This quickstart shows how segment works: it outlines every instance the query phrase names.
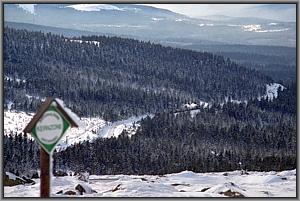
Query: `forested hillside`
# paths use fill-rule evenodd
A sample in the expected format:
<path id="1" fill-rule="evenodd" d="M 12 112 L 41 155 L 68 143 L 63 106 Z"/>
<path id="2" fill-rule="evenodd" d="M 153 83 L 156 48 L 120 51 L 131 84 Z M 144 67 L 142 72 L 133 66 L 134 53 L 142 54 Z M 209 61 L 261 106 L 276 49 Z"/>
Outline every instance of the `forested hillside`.
<path id="1" fill-rule="evenodd" d="M 241 169 L 262 171 L 296 169 L 296 85 L 295 83 L 283 91 L 279 91 L 278 98 L 272 101 L 264 100 L 259 101 L 255 100 L 251 101 L 246 104 L 236 104 L 228 102 L 222 106 L 215 104 L 210 108 L 200 108 L 193 112 L 170 113 L 160 113 L 153 117 L 143 119 L 135 135 L 128 137 L 126 132 L 117 138 L 104 139 L 100 138 L 92 142 L 88 141 L 69 147 L 65 150 L 54 154 L 54 168 L 58 170 L 87 171 L 93 174 L 164 174 L 189 170 L 197 172 L 224 171 Z M 21 134 L 14 138 L 12 132 L 11 136 L 4 136 L 4 170 L 22 173 L 32 169 L 38 169 L 38 149 L 35 143 L 25 138 Z"/>
<path id="2" fill-rule="evenodd" d="M 175 47 L 179 47 L 199 51 L 205 51 L 220 55 L 227 57 L 236 62 L 242 65 L 247 68 L 254 69 L 267 75 L 271 77 L 274 81 L 288 83 L 295 82 L 296 78 L 296 48 L 290 47 L 278 46 L 246 45 L 227 45 L 205 44 L 196 40 L 186 40 L 182 39 L 182 43 L 177 42 L 172 42 L 171 38 L 169 42 L 165 41 L 159 41 L 164 45 Z"/>
<path id="3" fill-rule="evenodd" d="M 4 83 L 5 109 L 9 106 L 13 109 L 29 111 L 35 111 L 42 98 L 49 96 L 58 97 L 64 100 L 71 109 L 81 116 L 100 116 L 110 121 L 137 114 L 160 112 L 169 109 L 176 108 L 189 101 L 202 101 L 220 103 L 227 97 L 234 100 L 246 100 L 265 94 L 266 84 L 272 82 L 271 78 L 255 71 L 242 67 L 224 57 L 207 53 L 161 46 L 153 43 L 115 37 L 93 36 L 69 39 L 63 36 L 20 30 L 4 28 Z"/>
<path id="4" fill-rule="evenodd" d="M 136 134 L 130 138 L 125 134 L 116 139 L 98 139 L 92 143 L 87 142 L 81 145 L 70 147 L 66 150 L 55 155 L 56 168 L 67 169 L 78 171 L 88 170 L 94 174 L 163 174 L 188 170 L 197 172 L 226 171 L 240 169 L 263 171 L 292 169 L 296 168 L 296 90 L 294 85 L 279 94 L 279 98 L 272 102 L 265 100 L 258 102 L 254 101 L 247 104 L 239 104 L 227 103 L 222 106 L 216 105 L 210 108 L 203 108 L 197 111 L 197 114 L 192 115 L 188 112 L 175 114 L 171 113 L 164 113 L 157 115 L 153 118 L 147 118 L 143 120 Z M 287 107 L 286 103 L 293 103 Z"/>
<path id="5" fill-rule="evenodd" d="M 168 46 L 186 49 L 189 49 L 202 52 L 203 51 L 208 52 L 230 58 L 231 60 L 236 62 L 247 68 L 254 69 L 265 74 L 272 78 L 276 82 L 282 82 L 284 85 L 288 82 L 294 82 L 296 79 L 296 47 L 291 47 L 268 45 L 241 45 L 218 44 L 218 42 L 201 40 L 197 39 L 177 38 L 155 39 L 150 39 L 152 42 Z M 103 35 L 114 36 L 113 34 L 84 31 L 47 26 L 25 23 L 9 22 L 5 21 L 4 25 L 11 28 L 20 29 L 25 29 L 33 31 L 40 31 L 44 33 L 50 32 L 56 34 L 68 37 L 78 37 L 84 35 Z M 129 38 L 141 39 L 144 37 L 142 36 L 122 35 L 122 37 Z"/>

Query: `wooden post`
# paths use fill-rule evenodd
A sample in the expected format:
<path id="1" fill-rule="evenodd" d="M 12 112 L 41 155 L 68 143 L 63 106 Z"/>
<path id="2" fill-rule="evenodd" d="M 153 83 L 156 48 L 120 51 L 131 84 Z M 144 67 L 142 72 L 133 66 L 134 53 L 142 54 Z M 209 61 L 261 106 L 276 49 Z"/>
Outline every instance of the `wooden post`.
<path id="1" fill-rule="evenodd" d="M 70 114 L 66 107 L 64 105 L 63 101 L 59 99 L 47 98 L 45 102 L 41 105 L 38 111 L 27 125 L 24 130 L 25 133 L 31 133 L 34 138 L 40 145 L 40 198 L 50 198 L 50 180 L 52 173 L 51 171 L 52 167 L 52 156 L 51 154 L 55 147 L 57 143 L 63 136 L 63 135 L 69 127 L 79 127 L 79 122 L 75 116 L 74 118 L 74 114 Z M 55 125 L 54 129 L 43 129 L 43 127 L 48 125 L 50 121 Z M 55 117 L 54 121 L 50 116 Z M 63 130 L 60 129 L 63 128 Z"/>
<path id="2" fill-rule="evenodd" d="M 49 198 L 50 196 L 50 156 L 41 146 L 40 151 L 40 172 L 40 197 L 43 198 Z"/>

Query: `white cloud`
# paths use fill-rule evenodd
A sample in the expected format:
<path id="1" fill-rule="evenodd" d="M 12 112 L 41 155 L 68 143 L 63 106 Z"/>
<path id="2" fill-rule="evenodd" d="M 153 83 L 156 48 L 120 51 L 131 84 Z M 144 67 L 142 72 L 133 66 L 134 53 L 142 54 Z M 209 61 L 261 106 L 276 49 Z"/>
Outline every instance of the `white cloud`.
<path id="1" fill-rule="evenodd" d="M 36 4 L 18 4 L 19 7 L 32 14 L 35 14 L 35 8 L 34 8 Z"/>

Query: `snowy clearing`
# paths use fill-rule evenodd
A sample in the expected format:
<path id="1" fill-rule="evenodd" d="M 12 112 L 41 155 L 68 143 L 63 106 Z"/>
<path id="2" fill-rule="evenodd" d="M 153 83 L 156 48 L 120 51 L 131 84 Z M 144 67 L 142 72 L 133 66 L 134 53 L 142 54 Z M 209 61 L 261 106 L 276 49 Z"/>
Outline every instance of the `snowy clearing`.
<path id="1" fill-rule="evenodd" d="M 101 137 L 104 138 L 117 137 L 125 130 L 129 133 L 129 137 L 130 136 L 134 135 L 137 129 L 141 125 L 137 123 L 137 122 L 149 115 L 140 115 L 142 116 L 137 116 L 131 117 L 125 120 L 118 121 L 111 123 L 112 122 L 107 122 L 101 118 L 97 117 L 90 118 L 84 117 L 80 119 L 82 126 L 78 128 L 72 128 L 68 130 L 65 136 L 61 139 L 56 148 L 58 151 L 66 149 L 68 146 L 88 140 L 92 141 L 97 138 Z M 9 110 L 4 112 L 4 134 L 8 136 L 11 132 L 14 133 L 22 133 L 23 130 L 33 117 L 35 113 L 29 113 L 21 111 Z M 58 99 L 60 105 L 65 108 L 63 102 Z M 31 135 L 27 136 L 32 139 Z M 76 121 L 78 123 L 78 117 Z M 150 117 L 154 115 L 150 115 Z"/>
<path id="2" fill-rule="evenodd" d="M 11 132 L 15 133 L 13 132 L 22 133 L 23 131 L 23 130 L 30 121 L 34 114 L 21 111 L 12 111 L 8 110 L 10 111 L 4 111 L 4 134 L 7 135 Z"/>
<path id="3" fill-rule="evenodd" d="M 281 172 L 250 172 L 242 175 L 240 171 L 213 173 L 196 173 L 189 171 L 185 171 L 178 173 L 163 175 L 104 175 L 100 176 L 94 175 L 90 175 L 89 183 L 78 180 L 75 176 L 57 177 L 52 177 L 52 197 L 59 197 L 63 196 L 68 197 L 145 197 L 226 197 L 235 195 L 250 197 L 296 197 L 296 170 L 290 170 Z M 39 197 L 39 179 L 35 179 L 36 184 L 32 185 L 19 185 L 11 187 L 4 187 L 4 197 Z M 71 190 L 75 191 L 75 187 L 81 183 L 83 187 L 90 190 L 82 195 L 70 195 L 56 194 L 57 192 Z M 91 193 L 91 189 L 98 193 Z"/>
<path id="4" fill-rule="evenodd" d="M 286 89 L 283 85 L 276 83 L 270 83 L 272 84 L 267 84 L 266 87 L 266 94 L 262 97 L 267 98 L 269 99 L 267 100 L 274 101 L 272 100 L 278 97 L 278 90 L 283 91 L 285 89 Z"/>
<path id="5" fill-rule="evenodd" d="M 146 115 L 136 116 L 131 117 L 125 120 L 118 121 L 111 123 L 109 123 L 105 126 L 99 130 L 98 135 L 99 136 L 103 138 L 118 137 L 124 130 L 128 131 L 130 136 L 134 134 L 135 134 L 136 131 L 140 124 L 136 123 L 142 119 L 147 117 L 148 116 L 152 117 L 154 115 L 147 114 Z"/>
<path id="6" fill-rule="evenodd" d="M 103 127 L 106 123 L 107 122 L 100 118 L 81 118 L 81 122 L 85 125 L 85 127 L 79 128 L 72 128 L 68 131 L 67 132 L 66 136 L 62 138 L 57 147 L 58 150 L 63 149 L 73 144 L 81 142 L 85 140 L 92 139 L 99 137 L 96 132 Z M 11 133 L 21 133 L 24 131 L 23 130 L 33 117 L 35 113 L 29 113 L 21 111 L 20 111 L 9 110 L 4 112 L 4 133 L 5 135 L 9 135 Z M 28 138 L 32 139 L 31 135 L 28 135 Z"/>

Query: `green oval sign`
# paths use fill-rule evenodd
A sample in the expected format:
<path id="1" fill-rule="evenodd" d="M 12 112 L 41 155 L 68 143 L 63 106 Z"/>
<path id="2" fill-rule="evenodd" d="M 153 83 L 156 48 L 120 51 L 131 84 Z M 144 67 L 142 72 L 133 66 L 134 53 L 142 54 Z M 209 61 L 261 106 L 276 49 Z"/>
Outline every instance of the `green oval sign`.
<path id="1" fill-rule="evenodd" d="M 61 116 L 55 111 L 46 111 L 42 117 L 37 123 L 36 128 L 36 134 L 40 141 L 44 143 L 45 144 L 51 144 L 55 142 L 59 138 L 63 131 L 63 120 Z"/>
<path id="2" fill-rule="evenodd" d="M 66 131 L 69 127 L 70 124 L 64 117 L 56 108 L 55 106 L 50 106 L 48 109 L 39 120 L 36 124 L 34 128 L 32 130 L 32 135 L 44 149 L 47 153 L 51 154 L 51 153 L 54 149 L 56 145 L 63 136 Z"/>

